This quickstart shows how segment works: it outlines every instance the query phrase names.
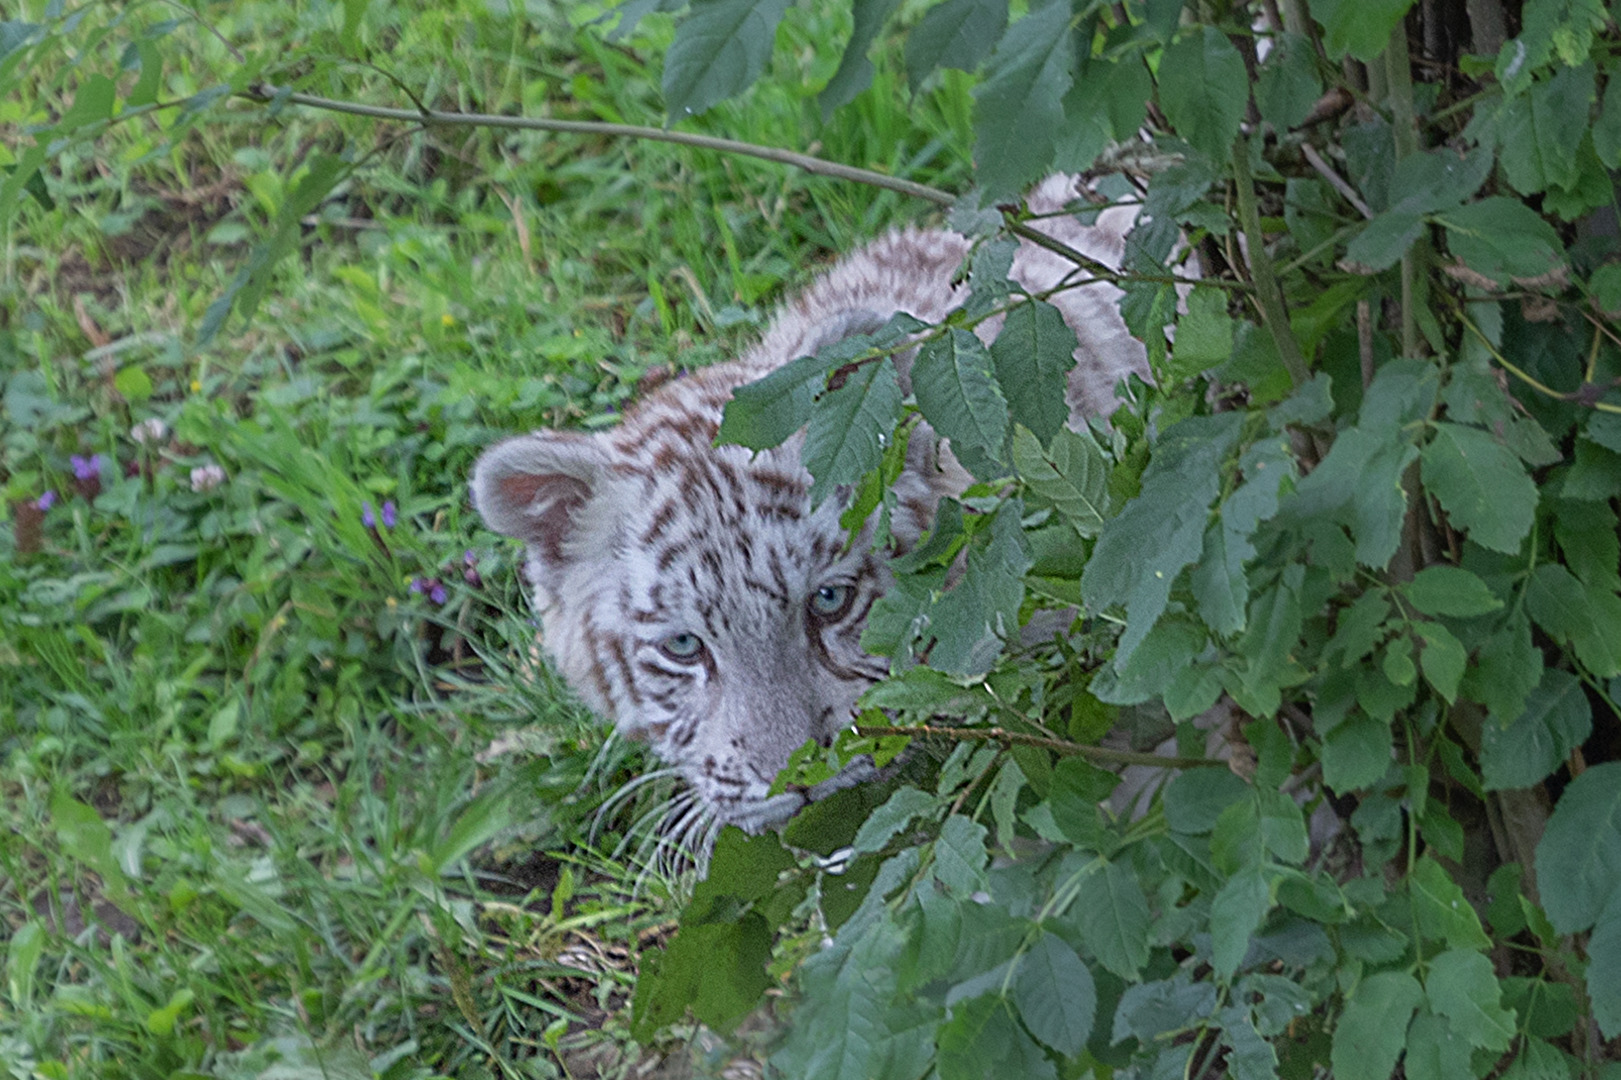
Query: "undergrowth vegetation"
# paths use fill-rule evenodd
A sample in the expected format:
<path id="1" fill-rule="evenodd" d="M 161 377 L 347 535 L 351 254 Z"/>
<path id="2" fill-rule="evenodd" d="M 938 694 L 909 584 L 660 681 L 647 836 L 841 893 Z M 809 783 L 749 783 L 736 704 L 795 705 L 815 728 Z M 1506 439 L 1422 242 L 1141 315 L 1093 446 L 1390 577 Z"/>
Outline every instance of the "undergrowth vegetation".
<path id="1" fill-rule="evenodd" d="M 641 0 L 601 25 L 580 5 L 147 3 L 69 8 L 52 0 L 0 26 L 6 244 L 0 276 L 0 927 L 0 1063 L 17 1077 L 579 1076 L 629 1070 L 650 1051 L 716 1071 L 743 1053 L 790 1077 L 1189 1076 L 1551 1080 L 1611 1072 L 1621 1021 L 1621 553 L 1615 169 L 1621 161 L 1613 15 L 1589 0 L 1420 4 L 1031 3 L 827 4 Z M 723 833 L 704 882 L 684 878 L 657 830 L 671 781 L 572 706 L 541 665 L 510 550 L 474 526 L 465 472 L 494 436 L 534 426 L 603 425 L 641 386 L 730 354 L 819 259 L 925 209 L 900 195 L 684 145 L 339 114 L 290 92 L 401 108 L 659 125 L 804 151 L 921 183 L 976 245 L 968 304 L 945 328 L 902 325 L 798 362 L 737 396 L 721 437 L 770 446 L 804 425 L 818 493 L 848 484 L 857 521 L 878 512 L 921 415 L 980 479 L 904 559 L 863 640 L 895 667 L 848 738 L 793 765 L 808 783 L 857 754 L 919 744 L 904 781 L 840 793 L 765 837 Z M 1156 374 L 1106 426 L 1064 428 L 1062 327 L 1006 281 L 1022 189 L 1052 168 L 1093 172 L 1098 200 L 1144 206 L 1121 268 L 1077 265 L 1115 281 Z M 1188 769 L 1122 811 L 1114 766 L 1168 739 Z M 889 360 L 904 334 L 925 338 L 905 397 Z M 1010 629 L 1037 614 L 1067 632 L 1015 649 Z M 966 328 L 1006 307 L 1004 336 L 988 350 Z"/>

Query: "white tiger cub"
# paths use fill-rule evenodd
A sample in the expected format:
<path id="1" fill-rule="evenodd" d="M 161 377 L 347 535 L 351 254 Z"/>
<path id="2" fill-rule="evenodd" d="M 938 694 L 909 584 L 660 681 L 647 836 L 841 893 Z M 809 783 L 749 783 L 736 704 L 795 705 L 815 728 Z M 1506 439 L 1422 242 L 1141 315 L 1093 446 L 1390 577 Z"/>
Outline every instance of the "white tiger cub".
<path id="1" fill-rule="evenodd" d="M 477 462 L 472 481 L 473 501 L 490 527 L 527 543 L 527 573 L 545 647 L 570 685 L 626 736 L 645 740 L 690 783 L 718 821 L 756 831 L 786 820 L 807 802 L 873 775 L 870 763 L 856 764 L 818 788 L 769 795 L 775 775 L 809 738 L 827 745 L 850 721 L 858 696 L 887 672 L 887 662 L 863 652 L 859 639 L 868 610 L 890 583 L 885 557 L 861 537 L 847 547 L 837 498 L 811 509 L 809 475 L 799 462 L 803 434 L 761 453 L 712 442 L 733 389 L 851 334 L 876 330 L 896 311 L 937 323 L 966 298 L 966 286 L 953 284 L 971 244 L 953 231 L 908 229 L 890 234 L 844 259 L 780 311 L 759 344 L 737 359 L 665 384 L 627 414 L 618 428 L 595 434 L 543 430 L 496 443 Z M 1080 340 L 1067 394 L 1073 417 L 1111 412 L 1117 383 L 1128 374 L 1149 376 L 1144 346 L 1130 336 L 1117 311 L 1115 286 L 1094 281 L 1050 297 Z M 931 525 L 937 499 L 967 487 L 970 478 L 926 427 L 913 434 L 891 532 L 909 546 Z M 1110 208 L 1091 226 L 1059 213 L 1078 194 L 1073 178 L 1056 176 L 1043 183 L 1028 199 L 1043 231 L 1102 263 L 1118 267 L 1135 210 Z M 1068 260 L 1026 241 L 1014 260 L 1011 277 L 1033 293 L 1082 273 Z M 989 341 L 999 326 L 978 330 Z"/>

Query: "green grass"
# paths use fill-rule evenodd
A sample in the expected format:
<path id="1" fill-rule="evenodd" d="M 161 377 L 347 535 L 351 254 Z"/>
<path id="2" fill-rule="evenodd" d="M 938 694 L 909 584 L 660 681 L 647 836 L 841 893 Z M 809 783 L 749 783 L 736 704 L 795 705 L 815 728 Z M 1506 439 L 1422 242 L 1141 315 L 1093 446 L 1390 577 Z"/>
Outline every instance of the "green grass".
<path id="1" fill-rule="evenodd" d="M 728 355 L 820 261 L 918 210 L 896 196 L 793 174 L 777 166 L 653 144 L 464 130 L 426 131 L 225 98 L 197 111 L 167 109 L 72 133 L 43 169 L 49 201 L 18 201 L 0 255 L 0 751 L 0 1074 L 21 1077 L 255 1077 L 280 1060 L 283 1076 L 579 1076 L 624 1065 L 630 971 L 672 913 L 671 883 L 636 863 L 656 783 L 599 817 L 596 811 L 642 765 L 538 669 L 510 546 L 478 527 L 464 481 L 478 449 L 504 431 L 607 423 L 650 367 L 700 365 Z M 96 73 L 128 95 L 141 73 L 123 62 L 132 41 L 162 61 L 160 100 L 174 102 L 241 75 L 324 94 L 399 106 L 409 90 L 439 107 L 658 124 L 657 64 L 669 22 L 650 18 L 645 39 L 609 44 L 578 5 L 530 5 L 525 20 L 475 0 L 371 5 L 354 34 L 342 33 L 345 6 L 244 2 L 199 6 L 209 26 L 169 3 L 94 6 L 69 19 L 29 4 L 44 36 L 0 76 L 0 144 L 22 153 L 29 125 L 54 125 Z M 837 23 L 798 7 L 784 23 L 796 64 L 701 121 L 700 129 L 959 187 L 966 179 L 968 92 L 955 80 L 910 100 L 892 59 L 871 92 L 825 125 L 805 88 L 830 76 Z M 204 317 L 253 257 L 314 150 L 347 154 L 355 170 L 302 226 L 253 315 L 201 341 Z M 362 505 L 398 507 L 394 528 L 362 524 Z M 104 460 L 96 480 L 75 479 L 73 457 Z M 156 418 L 168 433 L 142 445 L 131 430 Z M 193 485 L 193 469 L 221 468 L 219 486 Z M 59 497 L 41 519 L 30 509 L 47 489 Z M 443 584 L 442 605 L 410 584 Z"/>

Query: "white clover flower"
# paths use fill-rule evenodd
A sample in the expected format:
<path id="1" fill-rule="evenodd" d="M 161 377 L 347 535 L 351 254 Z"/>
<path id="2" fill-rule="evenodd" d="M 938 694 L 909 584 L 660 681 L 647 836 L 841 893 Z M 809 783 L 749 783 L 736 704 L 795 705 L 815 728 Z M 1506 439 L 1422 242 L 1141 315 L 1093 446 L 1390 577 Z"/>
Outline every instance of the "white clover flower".
<path id="1" fill-rule="evenodd" d="M 213 463 L 193 468 L 190 473 L 190 482 L 192 491 L 200 493 L 213 490 L 226 482 L 226 476 L 222 467 Z"/>
<path id="2" fill-rule="evenodd" d="M 135 424 L 130 431 L 130 438 L 138 444 L 145 446 L 158 444 L 167 438 L 169 431 L 167 424 L 161 419 L 156 417 L 150 417 Z"/>

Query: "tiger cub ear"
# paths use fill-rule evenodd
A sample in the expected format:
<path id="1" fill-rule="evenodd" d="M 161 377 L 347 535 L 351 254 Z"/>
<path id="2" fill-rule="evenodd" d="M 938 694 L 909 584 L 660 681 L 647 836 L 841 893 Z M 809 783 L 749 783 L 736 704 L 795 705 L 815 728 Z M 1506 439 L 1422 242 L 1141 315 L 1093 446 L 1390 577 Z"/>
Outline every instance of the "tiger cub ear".
<path id="1" fill-rule="evenodd" d="M 605 455 L 595 438 L 564 432 L 538 432 L 505 440 L 489 448 L 475 464 L 471 486 L 475 507 L 491 529 L 525 541 L 536 556 L 551 569 L 557 569 L 570 559 L 581 525 L 582 510 L 599 495 L 605 476 Z"/>

